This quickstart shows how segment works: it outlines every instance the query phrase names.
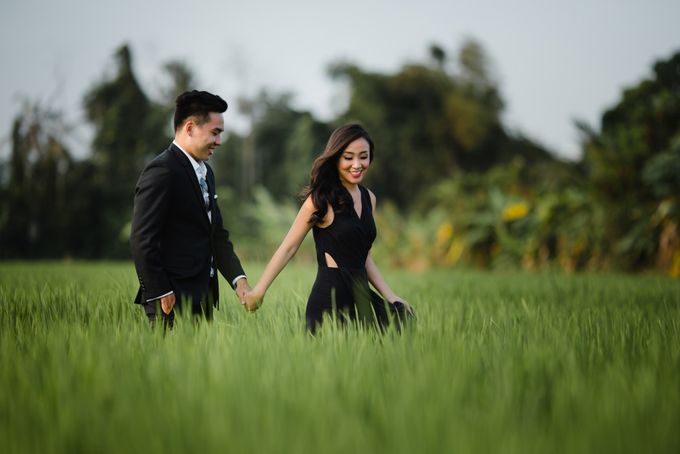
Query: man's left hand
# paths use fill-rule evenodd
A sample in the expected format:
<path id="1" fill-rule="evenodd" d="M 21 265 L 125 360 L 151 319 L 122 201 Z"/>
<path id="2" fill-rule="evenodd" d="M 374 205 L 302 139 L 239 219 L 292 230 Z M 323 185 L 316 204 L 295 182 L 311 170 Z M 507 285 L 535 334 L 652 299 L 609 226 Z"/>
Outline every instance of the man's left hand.
<path id="1" fill-rule="evenodd" d="M 246 304 L 245 295 L 252 290 L 248 283 L 247 278 L 242 278 L 237 281 L 235 290 L 241 304 L 244 305 Z"/>

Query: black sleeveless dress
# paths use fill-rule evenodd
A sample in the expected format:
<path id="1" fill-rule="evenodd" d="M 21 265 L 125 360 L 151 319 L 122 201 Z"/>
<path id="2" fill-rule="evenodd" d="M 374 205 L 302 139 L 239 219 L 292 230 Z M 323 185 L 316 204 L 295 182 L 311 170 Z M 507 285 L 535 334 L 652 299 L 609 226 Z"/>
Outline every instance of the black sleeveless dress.
<path id="1" fill-rule="evenodd" d="M 342 210 L 334 209 L 334 221 L 325 228 L 314 226 L 313 230 L 318 266 L 318 272 L 308 300 L 306 311 L 306 328 L 313 333 L 318 329 L 325 315 L 334 315 L 341 323 L 350 320 L 357 320 L 363 323 L 385 327 L 389 322 L 384 299 L 370 288 L 365 264 L 367 257 L 377 233 L 372 213 L 372 206 L 368 190 L 359 185 L 361 197 L 361 216 L 359 217 L 352 206 Z M 327 266 L 326 253 L 336 262 L 337 268 Z"/>

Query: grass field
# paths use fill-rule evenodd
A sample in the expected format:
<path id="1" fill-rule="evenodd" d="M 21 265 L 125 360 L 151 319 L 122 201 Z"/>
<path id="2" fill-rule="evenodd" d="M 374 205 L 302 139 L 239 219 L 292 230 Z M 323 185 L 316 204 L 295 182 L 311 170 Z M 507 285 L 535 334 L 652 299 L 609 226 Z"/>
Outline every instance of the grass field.
<path id="1" fill-rule="evenodd" d="M 436 271 L 423 274 L 387 270 L 388 282 L 417 309 L 418 322 L 402 335 L 326 327 L 316 339 L 304 333 L 303 312 L 315 269 L 301 265 L 290 266 L 276 281 L 259 313 L 247 315 L 224 284 L 221 307 L 211 325 L 180 319 L 175 330 L 164 338 L 161 330 L 150 331 L 140 308 L 132 305 L 137 283 L 131 263 L 75 263 L 0 263 L 0 452 L 146 452 L 321 453 L 524 452 L 680 452 L 680 282 L 657 276 L 529 274 Z M 250 265 L 251 279 L 259 275 L 262 266 Z"/>

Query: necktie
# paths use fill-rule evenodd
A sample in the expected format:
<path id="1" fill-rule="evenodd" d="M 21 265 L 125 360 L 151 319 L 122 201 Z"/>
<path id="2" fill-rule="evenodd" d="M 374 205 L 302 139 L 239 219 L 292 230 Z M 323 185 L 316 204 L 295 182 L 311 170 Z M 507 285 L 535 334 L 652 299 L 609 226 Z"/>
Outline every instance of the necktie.
<path id="1" fill-rule="evenodd" d="M 208 211 L 208 216 L 210 220 L 212 220 L 210 211 L 209 202 L 209 192 L 207 183 L 204 175 L 202 173 L 199 179 L 199 184 L 201 188 L 206 210 Z M 213 259 L 211 256 L 210 277 L 214 277 L 214 270 Z"/>
<path id="2" fill-rule="evenodd" d="M 207 183 L 204 177 L 202 175 L 199 179 L 199 184 L 201 188 L 205 206 L 206 210 L 209 210 L 209 192 Z"/>

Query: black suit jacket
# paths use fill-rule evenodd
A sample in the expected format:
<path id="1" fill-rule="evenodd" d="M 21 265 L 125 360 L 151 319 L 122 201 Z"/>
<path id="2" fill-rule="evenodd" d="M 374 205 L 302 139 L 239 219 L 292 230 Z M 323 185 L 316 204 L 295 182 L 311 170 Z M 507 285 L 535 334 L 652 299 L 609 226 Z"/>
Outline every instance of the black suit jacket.
<path id="1" fill-rule="evenodd" d="M 210 279 L 211 256 L 216 267 L 230 284 L 237 275 L 245 274 L 225 228 L 215 195 L 214 173 L 207 164 L 207 182 L 209 187 L 212 222 L 210 222 L 194 169 L 189 160 L 179 148 L 173 144 L 145 167 L 136 185 L 131 233 L 131 249 L 140 286 L 135 302 L 139 304 L 173 291 L 177 292 L 178 286 L 186 290 L 189 284 L 191 291 L 205 294 L 209 291 L 216 305 L 218 300 L 217 275 Z"/>

